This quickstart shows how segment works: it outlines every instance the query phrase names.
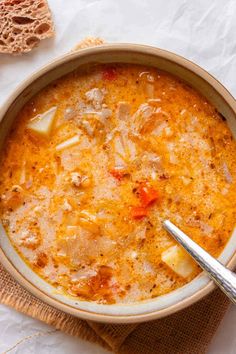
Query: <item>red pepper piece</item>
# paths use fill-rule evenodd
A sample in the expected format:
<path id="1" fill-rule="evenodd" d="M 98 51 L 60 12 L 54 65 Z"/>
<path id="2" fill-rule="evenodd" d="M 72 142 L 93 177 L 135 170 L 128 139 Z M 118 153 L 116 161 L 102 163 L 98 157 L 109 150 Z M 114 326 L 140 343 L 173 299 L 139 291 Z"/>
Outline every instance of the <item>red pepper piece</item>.
<path id="1" fill-rule="evenodd" d="M 131 210 L 131 214 L 132 218 L 136 219 L 140 219 L 146 216 L 147 216 L 147 209 L 145 207 L 137 206 L 133 206 Z"/>
<path id="2" fill-rule="evenodd" d="M 149 206 L 157 200 L 159 199 L 159 193 L 155 189 L 151 187 L 146 184 L 142 184 L 138 189 L 139 196 L 141 203 L 141 204 L 143 207 L 147 207 Z"/>
<path id="3" fill-rule="evenodd" d="M 113 81 L 114 80 L 117 78 L 117 72 L 116 68 L 112 67 L 107 67 L 109 68 L 105 68 L 102 73 L 103 80 Z"/>
<path id="4" fill-rule="evenodd" d="M 121 181 L 122 178 L 126 175 L 127 175 L 127 172 L 123 170 L 115 169 L 113 169 L 109 171 L 111 175 L 119 181 Z"/>

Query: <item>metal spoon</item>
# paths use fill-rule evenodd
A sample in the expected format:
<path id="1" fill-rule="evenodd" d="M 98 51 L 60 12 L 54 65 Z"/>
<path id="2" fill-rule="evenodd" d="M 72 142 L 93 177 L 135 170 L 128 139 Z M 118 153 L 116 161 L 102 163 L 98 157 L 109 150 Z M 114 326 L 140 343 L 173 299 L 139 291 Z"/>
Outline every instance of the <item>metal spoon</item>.
<path id="1" fill-rule="evenodd" d="M 211 279 L 215 282 L 234 304 L 236 304 L 236 275 L 231 271 L 214 258 L 191 239 L 183 232 L 171 222 L 169 220 L 165 220 L 163 223 L 164 228 L 178 241 L 195 260 L 208 274 Z"/>

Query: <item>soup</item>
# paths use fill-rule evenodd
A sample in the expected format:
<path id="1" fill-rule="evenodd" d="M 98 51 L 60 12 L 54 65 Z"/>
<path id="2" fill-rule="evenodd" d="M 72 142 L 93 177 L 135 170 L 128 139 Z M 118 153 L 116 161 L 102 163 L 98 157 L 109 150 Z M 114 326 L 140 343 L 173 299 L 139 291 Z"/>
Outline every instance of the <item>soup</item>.
<path id="1" fill-rule="evenodd" d="M 236 144 L 223 116 L 196 91 L 175 77 L 154 68 L 125 64 L 97 65 L 78 70 L 52 83 L 30 100 L 20 112 L 6 140 L 1 159 L 0 204 L 1 220 L 14 247 L 27 264 L 41 277 L 55 287 L 58 292 L 80 299 L 105 303 L 128 303 L 153 298 L 174 290 L 189 282 L 200 273 L 200 269 L 162 227 L 163 219 L 169 219 L 191 236 L 195 241 L 214 256 L 218 256 L 226 244 L 234 227 L 236 212 Z"/>

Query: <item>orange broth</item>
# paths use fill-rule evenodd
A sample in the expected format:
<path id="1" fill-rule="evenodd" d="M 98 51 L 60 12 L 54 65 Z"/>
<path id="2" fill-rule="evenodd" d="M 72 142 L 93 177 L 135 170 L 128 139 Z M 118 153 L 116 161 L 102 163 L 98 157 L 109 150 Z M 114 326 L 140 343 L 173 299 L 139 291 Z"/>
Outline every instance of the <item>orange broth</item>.
<path id="1" fill-rule="evenodd" d="M 185 254 L 184 272 L 175 270 L 175 265 L 164 261 L 163 253 L 177 245 L 162 227 L 162 221 L 167 218 L 184 230 L 199 244 L 214 256 L 218 256 L 226 244 L 234 227 L 236 212 L 236 144 L 224 119 L 204 97 L 176 77 L 154 68 L 122 64 L 114 64 L 80 69 L 50 84 L 26 104 L 19 114 L 5 144 L 5 149 L 2 154 L 0 185 L 1 206 L 1 219 L 13 245 L 26 262 L 35 272 L 61 292 L 77 298 L 104 303 L 126 303 L 156 297 L 174 290 L 189 282 L 200 273 L 199 267 Z M 29 123 L 54 106 L 55 112 L 50 134 L 43 136 L 29 128 Z"/>

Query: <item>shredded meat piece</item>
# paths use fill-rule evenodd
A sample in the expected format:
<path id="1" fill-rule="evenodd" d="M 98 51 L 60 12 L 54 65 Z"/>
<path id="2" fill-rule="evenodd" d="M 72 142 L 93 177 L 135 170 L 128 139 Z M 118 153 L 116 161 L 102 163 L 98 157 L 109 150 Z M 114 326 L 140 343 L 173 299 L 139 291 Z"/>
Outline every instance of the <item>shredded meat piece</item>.
<path id="1" fill-rule="evenodd" d="M 11 209 L 13 210 L 17 208 L 23 203 L 24 199 L 24 191 L 22 187 L 20 186 L 16 185 L 12 187 L 11 190 L 1 196 L 2 204 L 6 209 Z"/>
<path id="2" fill-rule="evenodd" d="M 92 103 L 95 109 L 100 109 L 104 98 L 104 91 L 100 89 L 96 88 L 92 88 L 94 89 L 89 90 L 85 95 L 88 101 Z"/>
<path id="3" fill-rule="evenodd" d="M 112 290 L 112 287 L 110 287 L 110 284 L 113 273 L 112 268 L 104 265 L 99 267 L 98 273 L 94 276 L 93 276 L 86 282 L 81 282 L 75 285 L 71 285 L 71 294 L 79 296 L 83 296 L 83 297 L 103 302 L 107 302 L 111 303 L 114 302 Z"/>
<path id="4" fill-rule="evenodd" d="M 23 232 L 20 238 L 20 245 L 29 249 L 35 250 L 40 244 L 41 242 L 40 237 L 35 233 L 28 231 L 24 231 L 26 232 Z"/>
<path id="5" fill-rule="evenodd" d="M 81 176 L 78 172 L 75 172 L 71 173 L 71 180 L 72 184 L 76 187 L 79 187 L 81 184 L 82 177 Z"/>
<path id="6" fill-rule="evenodd" d="M 43 268 L 47 265 L 48 261 L 48 256 L 45 254 L 47 253 L 41 252 L 37 255 L 37 258 L 35 264 L 38 267 Z"/>
<path id="7" fill-rule="evenodd" d="M 118 103 L 117 112 L 117 118 L 121 120 L 127 120 L 130 114 L 131 106 L 129 103 L 124 101 L 125 102 L 120 102 Z"/>

